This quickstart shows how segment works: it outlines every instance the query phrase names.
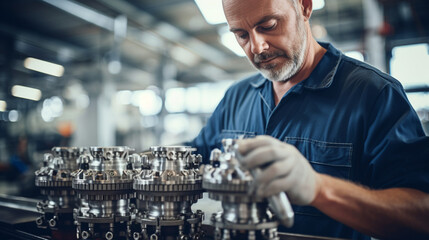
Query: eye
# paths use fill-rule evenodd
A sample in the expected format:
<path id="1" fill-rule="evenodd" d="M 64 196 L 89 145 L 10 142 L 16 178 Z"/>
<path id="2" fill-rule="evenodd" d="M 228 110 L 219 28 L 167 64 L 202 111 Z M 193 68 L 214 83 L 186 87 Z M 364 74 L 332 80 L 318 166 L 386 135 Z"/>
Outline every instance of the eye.
<path id="1" fill-rule="evenodd" d="M 236 32 L 235 34 L 238 39 L 247 39 L 248 35 L 248 33 L 246 32 Z"/>
<path id="2" fill-rule="evenodd" d="M 270 23 L 272 24 L 266 24 L 258 26 L 259 30 L 264 31 L 268 31 L 273 30 L 276 26 L 278 24 L 274 23 Z"/>

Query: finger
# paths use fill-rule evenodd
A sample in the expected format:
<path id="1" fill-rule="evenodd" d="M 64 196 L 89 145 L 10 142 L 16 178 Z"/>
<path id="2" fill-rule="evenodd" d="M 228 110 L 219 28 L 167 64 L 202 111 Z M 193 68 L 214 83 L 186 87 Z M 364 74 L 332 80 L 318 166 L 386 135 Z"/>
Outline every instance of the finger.
<path id="1" fill-rule="evenodd" d="M 298 185 L 299 176 L 295 176 L 298 174 L 297 173 L 296 171 L 281 177 L 273 179 L 269 183 L 265 184 L 258 196 L 263 197 L 268 197 L 276 194 L 280 192 L 284 192 L 288 193 L 289 191 L 293 191 L 292 192 L 292 195 L 296 193 L 292 190 Z"/>
<path id="2" fill-rule="evenodd" d="M 241 164 L 245 167 L 249 169 L 258 168 L 256 167 L 261 167 L 269 163 L 277 161 L 287 157 L 287 152 L 285 152 L 282 148 L 274 147 L 270 145 L 266 146 L 264 146 L 256 148 L 248 153 L 248 155 L 247 155 L 241 159 Z"/>
<path id="3" fill-rule="evenodd" d="M 303 189 L 299 183 L 301 181 L 306 178 L 300 171 L 291 171 L 290 173 L 281 177 L 274 179 L 268 183 L 264 184 L 264 188 L 261 191 L 258 196 L 263 197 L 268 197 L 276 194 L 280 192 L 286 192 L 292 200 L 299 198 L 300 193 L 298 192 L 306 191 L 306 189 Z"/>
<path id="4" fill-rule="evenodd" d="M 260 197 L 264 198 L 272 196 L 277 194 L 281 192 L 287 192 L 283 189 L 287 187 L 287 185 L 291 185 L 286 182 L 284 178 L 280 178 L 272 181 L 267 185 L 266 184 L 262 190 L 261 188 L 258 192 L 257 196 Z"/>
<path id="5" fill-rule="evenodd" d="M 245 156 L 246 155 L 252 150 L 258 147 L 270 145 L 275 144 L 278 140 L 272 137 L 264 135 L 261 135 L 254 138 L 248 139 L 243 139 L 237 140 L 238 150 L 239 151 L 241 155 Z"/>
<path id="6" fill-rule="evenodd" d="M 282 191 L 286 192 L 290 189 L 297 184 L 298 175 L 298 171 L 292 171 L 294 163 L 293 161 L 280 161 L 275 164 L 272 164 L 272 168 L 268 168 L 264 171 L 259 174 L 254 184 L 257 186 L 256 195 L 260 197 L 267 197 L 275 194 Z"/>
<path id="7" fill-rule="evenodd" d="M 288 161 L 288 159 L 284 159 L 286 160 L 278 161 L 273 163 L 268 167 L 260 172 L 255 178 L 254 180 L 256 185 L 266 185 L 268 184 L 275 179 L 279 178 L 283 178 L 290 174 L 292 170 L 293 166 L 293 161 Z"/>

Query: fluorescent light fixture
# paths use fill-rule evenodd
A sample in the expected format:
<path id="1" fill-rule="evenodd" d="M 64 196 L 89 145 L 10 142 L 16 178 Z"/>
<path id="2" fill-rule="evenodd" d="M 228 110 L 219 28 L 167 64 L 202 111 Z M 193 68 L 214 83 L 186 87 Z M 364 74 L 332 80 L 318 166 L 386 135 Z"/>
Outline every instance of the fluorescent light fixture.
<path id="1" fill-rule="evenodd" d="M 151 90 L 138 90 L 140 91 L 135 91 L 134 90 L 133 95 L 131 100 L 133 105 L 138 106 L 141 114 L 144 116 L 151 116 L 156 115 L 160 113 L 162 109 L 162 100 L 161 98 L 155 91 Z"/>
<path id="2" fill-rule="evenodd" d="M 188 50 L 182 47 L 178 46 L 173 46 L 170 51 L 171 56 L 176 60 L 188 66 L 194 66 L 200 62 L 200 58 L 196 55 Z"/>
<path id="3" fill-rule="evenodd" d="M 25 68 L 44 73 L 50 75 L 58 77 L 62 76 L 64 72 L 64 67 L 60 65 L 49 62 L 34 58 L 30 57 L 29 57 L 24 60 L 24 66 Z"/>
<path id="4" fill-rule="evenodd" d="M 187 111 L 191 113 L 197 113 L 200 111 L 201 99 L 200 89 L 196 87 L 191 87 L 187 89 L 186 94 L 186 98 L 185 102 Z"/>
<path id="5" fill-rule="evenodd" d="M 116 94 L 116 101 L 123 105 L 127 105 L 131 104 L 132 92 L 128 90 L 124 90 L 122 91 L 118 91 Z"/>
<path id="6" fill-rule="evenodd" d="M 8 115 L 9 121 L 13 122 L 17 122 L 19 119 L 19 112 L 16 110 L 11 110 Z"/>
<path id="7" fill-rule="evenodd" d="M 11 90 L 13 96 L 17 97 L 31 100 L 35 101 L 39 101 L 42 95 L 41 91 L 38 89 L 24 86 L 18 85 L 14 85 Z"/>
<path id="8" fill-rule="evenodd" d="M 214 25 L 223 23 L 227 23 L 226 18 L 224 14 L 222 4 L 222 0 L 194 0 L 203 16 L 208 23 Z"/>
<path id="9" fill-rule="evenodd" d="M 322 7 L 323 9 L 325 5 L 325 1 L 323 0 L 313 0 L 313 11 L 322 9 Z"/>
<path id="10" fill-rule="evenodd" d="M 244 51 L 239 44 L 236 39 L 234 33 L 228 31 L 221 34 L 221 43 L 237 55 L 241 57 L 243 57 L 245 56 L 245 52 Z"/>
<path id="11" fill-rule="evenodd" d="M 122 65 L 120 61 L 115 60 L 108 62 L 108 71 L 112 74 L 116 74 L 120 73 L 121 69 L 122 69 Z"/>
<path id="12" fill-rule="evenodd" d="M 0 101 L 0 111 L 2 112 L 6 111 L 7 105 L 7 103 L 5 101 L 1 100 Z"/>
<path id="13" fill-rule="evenodd" d="M 218 24 L 225 23 L 227 22 L 224 13 L 222 5 L 222 0 L 194 0 L 199 9 L 206 21 L 210 24 L 214 25 Z M 314 0 L 313 3 L 313 11 L 318 10 L 324 8 L 325 4 L 325 0 Z"/>
<path id="14" fill-rule="evenodd" d="M 185 107 L 186 91 L 184 88 L 171 88 L 166 91 L 165 96 L 165 106 L 166 110 L 170 113 L 183 112 L 185 111 Z"/>

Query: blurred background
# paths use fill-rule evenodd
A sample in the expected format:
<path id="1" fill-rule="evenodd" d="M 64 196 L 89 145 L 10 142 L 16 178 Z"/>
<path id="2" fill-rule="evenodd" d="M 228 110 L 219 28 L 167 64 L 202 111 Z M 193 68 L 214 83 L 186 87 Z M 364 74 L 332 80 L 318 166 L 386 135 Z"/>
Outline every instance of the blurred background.
<path id="1" fill-rule="evenodd" d="M 196 136 L 219 102 L 227 88 L 236 81 L 255 72 L 228 29 L 219 0 L 0 0 L 0 193 L 25 196 L 31 196 L 37 194 L 34 188 L 34 171 L 39 168 L 45 152 L 49 152 L 53 146 L 128 146 L 142 151 L 153 145 L 167 145 L 180 143 L 191 139 Z M 319 41 L 328 41 L 348 55 L 369 63 L 399 79 L 404 87 L 427 132 L 429 117 L 429 1 L 422 0 L 313 0 L 314 10 L 311 20 L 313 34 Z"/>

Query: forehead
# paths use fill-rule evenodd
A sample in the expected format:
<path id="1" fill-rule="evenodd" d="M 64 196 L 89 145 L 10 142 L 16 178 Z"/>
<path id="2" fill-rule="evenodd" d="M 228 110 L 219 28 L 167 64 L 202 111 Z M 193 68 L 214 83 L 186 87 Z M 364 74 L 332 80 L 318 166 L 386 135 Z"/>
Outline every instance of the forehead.
<path id="1" fill-rule="evenodd" d="M 223 4 L 225 15 L 227 19 L 230 26 L 233 27 L 238 24 L 245 22 L 249 24 L 253 24 L 257 22 L 262 18 L 266 16 L 275 15 L 286 15 L 293 7 L 292 0 L 223 0 Z"/>

